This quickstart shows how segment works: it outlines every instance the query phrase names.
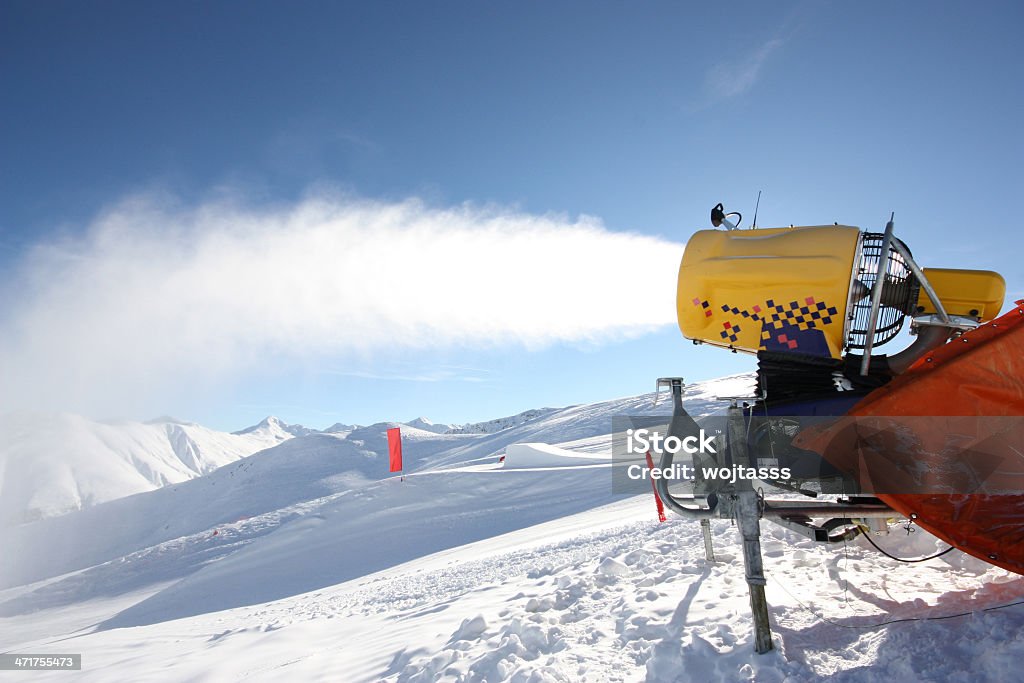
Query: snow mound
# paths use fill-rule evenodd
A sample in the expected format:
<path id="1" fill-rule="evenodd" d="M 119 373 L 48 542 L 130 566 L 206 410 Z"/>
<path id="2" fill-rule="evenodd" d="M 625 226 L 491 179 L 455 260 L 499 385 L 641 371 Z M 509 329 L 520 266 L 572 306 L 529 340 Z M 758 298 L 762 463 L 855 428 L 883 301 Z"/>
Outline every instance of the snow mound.
<path id="1" fill-rule="evenodd" d="M 505 469 L 531 468 L 538 467 L 563 467 L 600 464 L 610 464 L 610 457 L 598 455 L 585 455 L 547 444 L 543 443 L 515 443 L 507 447 L 503 465 Z"/>

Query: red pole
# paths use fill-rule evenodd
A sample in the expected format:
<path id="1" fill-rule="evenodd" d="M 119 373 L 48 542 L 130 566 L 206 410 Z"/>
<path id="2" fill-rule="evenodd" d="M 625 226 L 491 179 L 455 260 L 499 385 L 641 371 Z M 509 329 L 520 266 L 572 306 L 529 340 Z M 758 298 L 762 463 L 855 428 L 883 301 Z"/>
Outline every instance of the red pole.
<path id="1" fill-rule="evenodd" d="M 660 522 L 666 522 L 667 520 L 664 510 L 663 502 L 658 495 L 654 479 L 655 478 L 651 477 L 651 485 L 655 497 L 659 521 Z M 654 465 L 652 457 L 649 451 L 645 454 L 649 472 L 654 469 Z"/>

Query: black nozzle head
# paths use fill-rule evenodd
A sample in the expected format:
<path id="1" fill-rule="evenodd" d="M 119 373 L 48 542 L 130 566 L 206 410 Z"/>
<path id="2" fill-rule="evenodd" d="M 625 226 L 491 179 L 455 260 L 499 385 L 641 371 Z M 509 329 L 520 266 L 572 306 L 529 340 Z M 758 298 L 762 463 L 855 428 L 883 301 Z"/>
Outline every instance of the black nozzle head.
<path id="1" fill-rule="evenodd" d="M 711 223 L 716 228 L 720 227 L 725 218 L 724 207 L 722 203 L 719 203 L 711 209 Z"/>

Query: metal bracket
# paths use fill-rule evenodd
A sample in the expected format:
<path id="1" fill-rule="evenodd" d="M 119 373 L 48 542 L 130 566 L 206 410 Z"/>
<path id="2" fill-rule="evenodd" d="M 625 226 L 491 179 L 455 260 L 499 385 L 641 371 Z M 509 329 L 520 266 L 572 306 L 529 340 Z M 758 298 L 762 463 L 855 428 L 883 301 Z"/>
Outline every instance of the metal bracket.
<path id="1" fill-rule="evenodd" d="M 682 390 L 685 386 L 684 379 L 681 377 L 664 377 L 656 379 L 656 390 L 653 405 L 657 406 L 661 394 L 661 390 L 663 387 L 667 388 L 670 392 L 674 393 L 673 389 L 678 386 L 680 390 L 680 399 Z"/>
<path id="2" fill-rule="evenodd" d="M 980 326 L 979 322 L 972 318 L 964 316 L 949 315 L 947 321 L 937 314 L 930 314 L 913 317 L 911 321 L 912 327 L 923 326 L 929 326 L 942 327 L 964 331 L 970 331 Z"/>
<path id="3" fill-rule="evenodd" d="M 918 280 L 922 289 L 923 289 L 931 302 L 936 309 L 938 317 L 946 323 L 950 323 L 951 319 L 949 315 L 946 311 L 940 299 L 928 280 L 923 271 L 913 258 L 907 249 L 897 240 L 892 243 L 892 247 L 903 259 L 907 266 Z"/>
<path id="4" fill-rule="evenodd" d="M 830 519 L 820 525 L 814 525 L 808 517 L 803 516 L 774 517 L 770 521 L 777 525 L 781 526 L 817 542 L 828 543 L 834 543 L 852 540 L 859 534 L 859 529 L 853 520 L 841 518 Z M 841 529 L 840 533 L 834 533 L 836 529 Z"/>
<path id="5" fill-rule="evenodd" d="M 890 250 L 895 252 L 903 259 L 904 263 L 914 276 L 936 310 L 936 314 L 916 317 L 911 322 L 912 328 L 919 325 L 948 328 L 952 330 L 968 331 L 978 326 L 977 321 L 960 316 L 951 316 L 946 310 L 923 270 L 915 261 L 907 248 L 897 239 L 893 239 L 894 213 L 886 225 L 879 260 L 879 270 L 871 291 L 871 305 L 860 375 L 867 376 L 869 372 L 874 336 L 880 309 L 882 292 L 888 275 L 888 263 Z"/>

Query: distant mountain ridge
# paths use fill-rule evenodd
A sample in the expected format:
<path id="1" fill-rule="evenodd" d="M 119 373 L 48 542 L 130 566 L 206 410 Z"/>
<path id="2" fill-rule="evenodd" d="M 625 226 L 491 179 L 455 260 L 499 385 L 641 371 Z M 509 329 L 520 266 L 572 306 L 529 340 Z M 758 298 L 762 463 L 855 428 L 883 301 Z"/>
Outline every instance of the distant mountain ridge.
<path id="1" fill-rule="evenodd" d="M 402 424 L 418 429 L 438 434 L 450 433 L 458 425 L 446 424 L 441 424 L 435 423 L 424 417 L 419 417 L 415 419 L 408 421 Z"/>
<path id="2" fill-rule="evenodd" d="M 297 424 L 290 424 L 286 423 L 275 416 L 269 416 L 255 425 L 249 427 L 232 433 L 234 435 L 243 435 L 257 432 L 261 430 L 278 435 L 303 436 L 313 433 L 319 433 L 320 430 L 313 429 Z"/>
<path id="3" fill-rule="evenodd" d="M 70 414 L 15 414 L 0 415 L 0 526 L 7 526 L 60 515 L 111 500 L 195 478 L 244 457 L 294 438 L 297 429 L 274 418 L 236 434 L 229 434 L 179 420 L 161 419 L 143 423 L 129 421 L 101 422 Z"/>
<path id="4" fill-rule="evenodd" d="M 515 415 L 482 422 L 454 425 L 445 433 L 454 434 L 490 434 L 505 430 L 548 415 L 556 411 L 554 407 L 527 410 Z"/>
<path id="5" fill-rule="evenodd" d="M 0 414 L 0 528 L 56 516 L 127 496 L 190 480 L 245 457 L 295 438 L 317 435 L 362 438 L 369 428 L 340 422 L 320 430 L 286 422 L 270 415 L 258 423 L 233 433 L 219 432 L 179 418 L 163 416 L 144 422 L 126 420 L 96 421 L 72 414 Z M 543 408 L 483 422 L 463 424 L 440 424 L 423 417 L 397 424 L 439 435 L 493 434 L 550 414 L 555 409 Z"/>

